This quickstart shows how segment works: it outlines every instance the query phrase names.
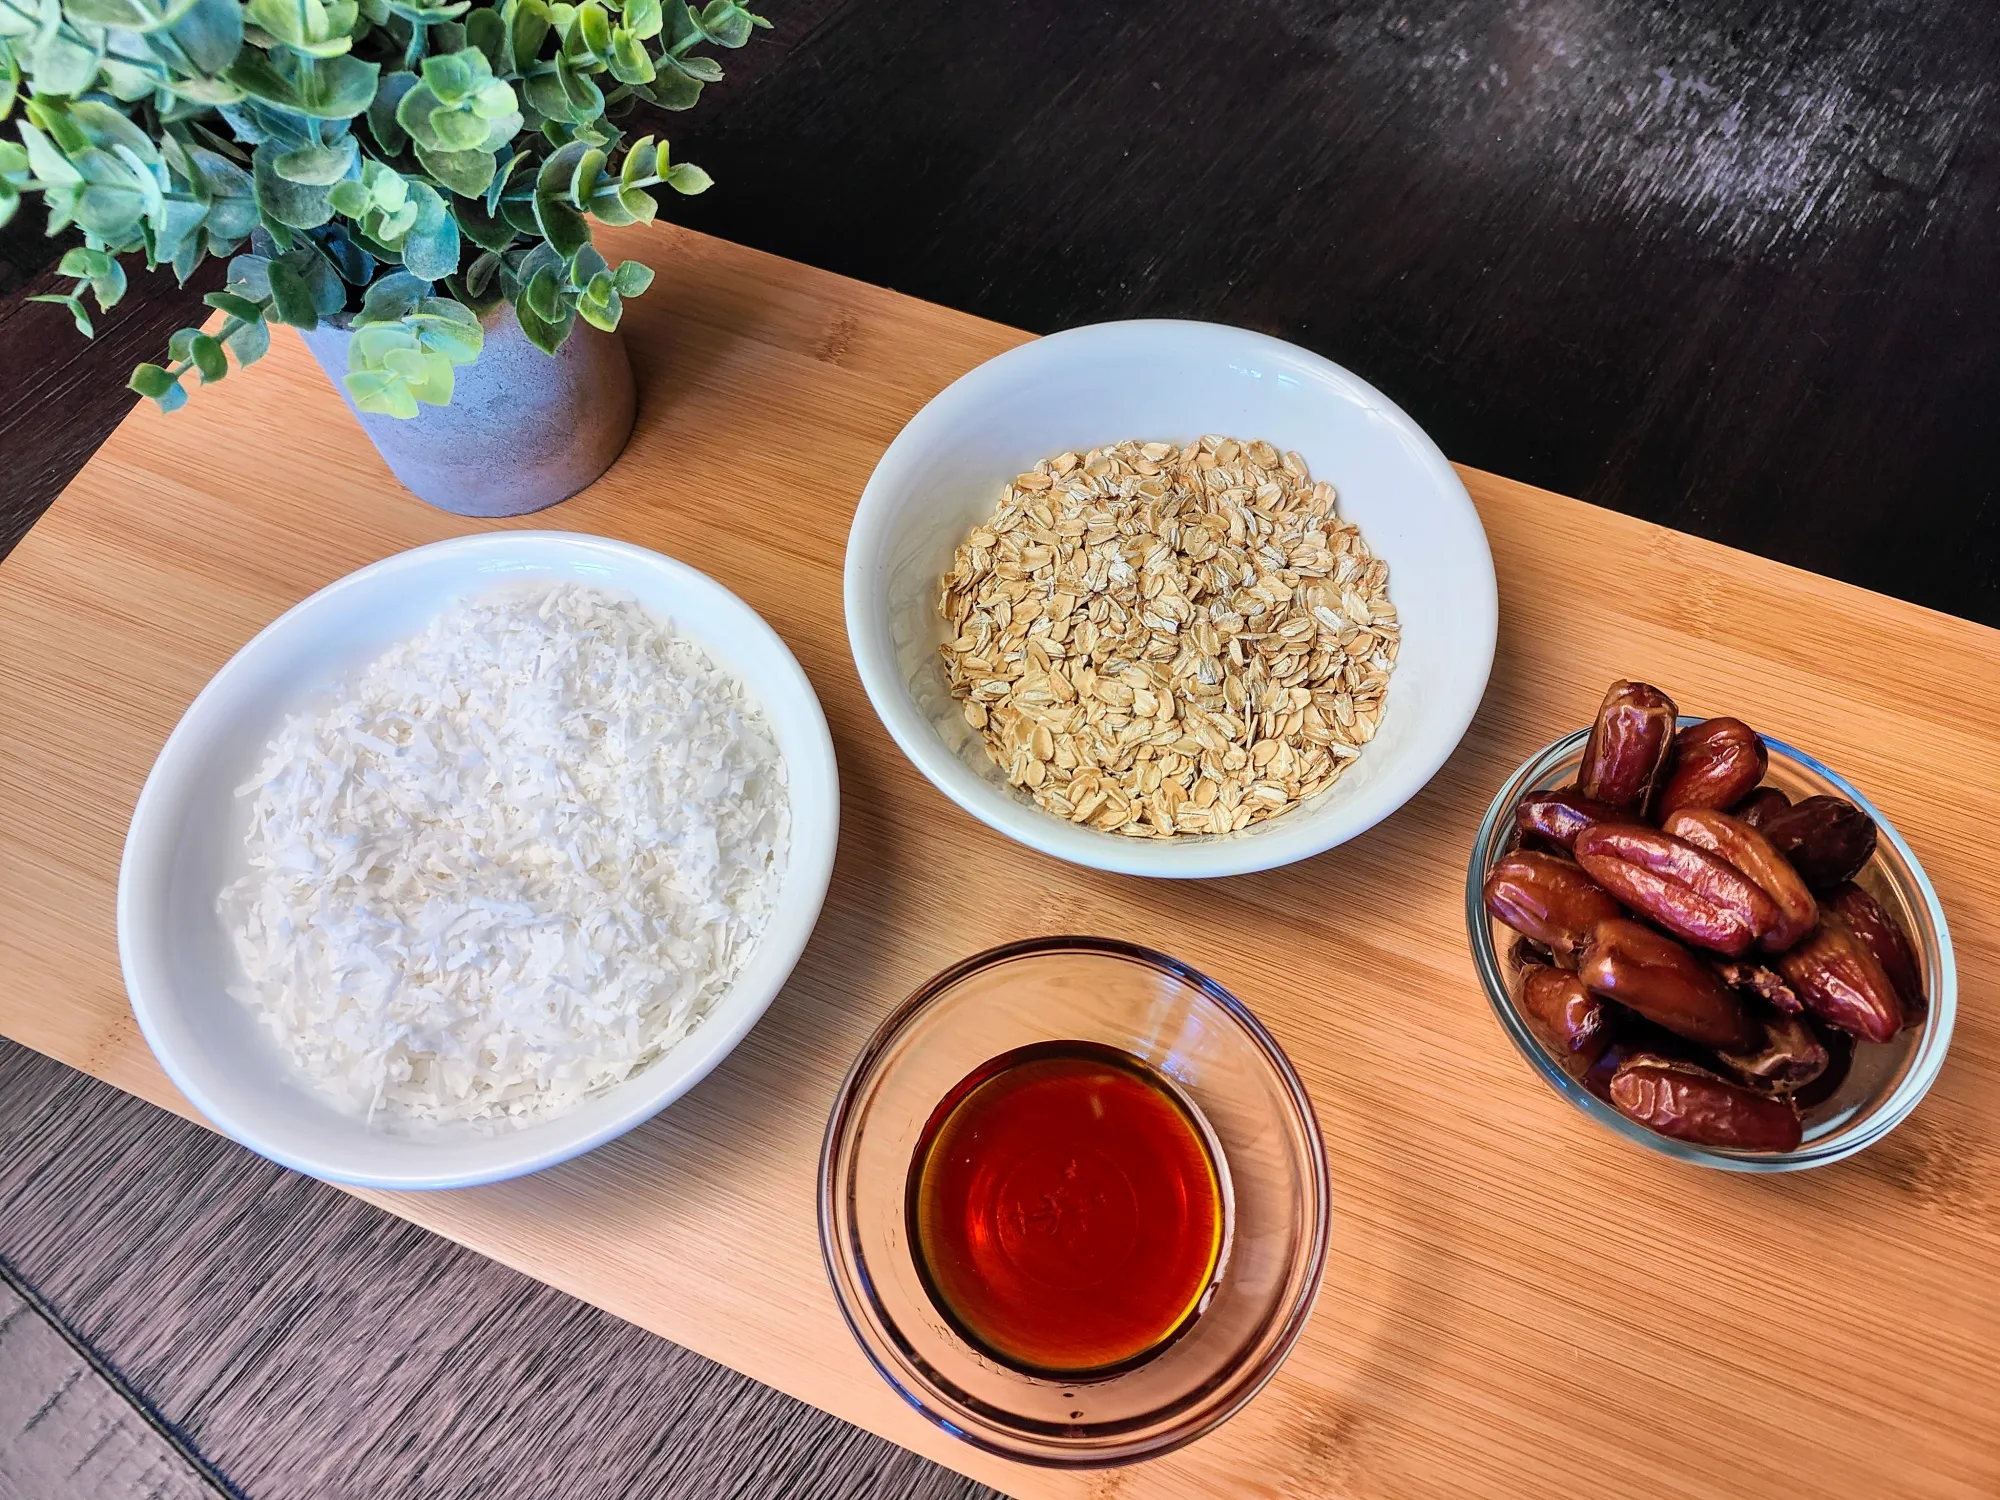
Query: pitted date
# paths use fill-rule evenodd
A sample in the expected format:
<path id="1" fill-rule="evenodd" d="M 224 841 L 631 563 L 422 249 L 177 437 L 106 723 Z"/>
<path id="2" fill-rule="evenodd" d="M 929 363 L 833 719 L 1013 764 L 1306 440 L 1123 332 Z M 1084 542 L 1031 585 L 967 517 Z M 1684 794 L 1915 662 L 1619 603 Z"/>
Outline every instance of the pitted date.
<path id="1" fill-rule="evenodd" d="M 1745 722 L 1731 717 L 1714 717 L 1680 730 L 1674 737 L 1671 759 L 1655 811 L 1663 819 L 1679 808 L 1729 808 L 1760 784 L 1768 766 L 1768 752 L 1761 737 Z"/>
<path id="2" fill-rule="evenodd" d="M 1599 922 L 1591 929 L 1579 955 L 1578 979 L 1592 992 L 1623 1005 L 1672 1032 L 1706 1047 L 1753 1048 L 1761 1034 L 1740 1000 L 1709 967 L 1681 944 L 1629 918 L 1618 917 Z"/>
<path id="3" fill-rule="evenodd" d="M 1573 973 L 1544 965 L 1526 967 L 1521 974 L 1521 1013 L 1531 1029 L 1571 1076 L 1582 1077 L 1594 1064 L 1609 1040 L 1610 1028 L 1605 1004 L 1585 988 Z"/>
<path id="4" fill-rule="evenodd" d="M 1662 830 L 1719 858 L 1757 885 L 1770 898 L 1778 918 L 1758 940 L 1758 946 L 1767 953 L 1782 952 L 1806 936 L 1818 921 L 1818 906 L 1802 878 L 1760 832 L 1730 815 L 1709 807 L 1682 807 L 1663 819 Z"/>
<path id="5" fill-rule="evenodd" d="M 1577 789 L 1582 795 L 1636 816 L 1645 817 L 1658 790 L 1671 752 L 1678 711 L 1672 700 L 1651 685 L 1622 680 L 1612 685 L 1593 722 L 1579 770 Z"/>
<path id="6" fill-rule="evenodd" d="M 1795 795 L 1763 781 L 1777 752 L 1750 724 L 1724 714 L 1679 728 L 1678 708 L 1659 687 L 1623 679 L 1611 686 L 1590 726 L 1574 783 L 1515 799 L 1513 848 L 1496 863 L 1484 887 L 1486 910 L 1516 931 L 1509 957 L 1516 1015 L 1545 1052 L 1588 1092 L 1648 1129 L 1692 1143 L 1753 1152 L 1787 1152 L 1848 1093 L 1851 1078 L 1863 1042 L 1883 1043 L 1928 1016 L 1924 976 L 1911 933 L 1870 889 L 1853 882 L 1876 851 L 1879 830 L 1855 798 Z"/>
<path id="7" fill-rule="evenodd" d="M 1804 1006 L 1798 995 L 1779 973 L 1767 966 L 1740 960 L 1717 962 L 1714 969 L 1724 983 L 1733 989 L 1754 995 L 1782 1014 L 1797 1015 L 1803 1012 Z"/>
<path id="8" fill-rule="evenodd" d="M 1890 979 L 1903 1006 L 1905 1027 L 1923 1022 L 1928 1013 L 1928 999 L 1916 959 L 1905 932 L 1873 896 L 1853 882 L 1845 882 L 1828 896 L 1827 907 L 1844 918 L 1859 940 L 1868 948 Z"/>
<path id="9" fill-rule="evenodd" d="M 1760 787 L 1750 793 L 1730 810 L 1733 815 L 1750 826 L 1761 831 L 1772 816 L 1792 805 L 1788 796 L 1780 789 L 1773 787 Z"/>
<path id="10" fill-rule="evenodd" d="M 1777 959 L 1780 970 L 1816 1018 L 1867 1041 L 1888 1042 L 1904 1025 L 1904 1013 L 1895 984 L 1846 919 L 1835 911 L 1826 910 L 1815 933 Z"/>
<path id="11" fill-rule="evenodd" d="M 1876 849 L 1877 831 L 1872 819 L 1847 799 L 1828 795 L 1811 797 L 1771 814 L 1760 826 L 1760 830 L 1814 891 L 1827 891 L 1854 877 Z"/>
<path id="12" fill-rule="evenodd" d="M 1578 835 L 1574 852 L 1585 873 L 1628 907 L 1688 941 L 1736 958 L 1777 923 L 1779 914 L 1772 900 L 1751 879 L 1713 855 L 1669 834 L 1639 824 L 1597 824 Z"/>
<path id="13" fill-rule="evenodd" d="M 1717 1057 L 1744 1081 L 1782 1093 L 1793 1093 L 1813 1083 L 1825 1070 L 1830 1059 L 1826 1048 L 1803 1017 L 1774 1014 L 1759 1018 L 1766 1032 L 1762 1045 L 1742 1051 L 1718 1050 Z"/>
<path id="14" fill-rule="evenodd" d="M 1555 791 L 1534 793 L 1522 799 L 1516 808 L 1516 824 L 1522 834 L 1536 836 L 1571 850 L 1578 835 L 1596 823 L 1621 820 L 1625 814 L 1608 803 L 1587 797 L 1573 787 Z"/>
<path id="15" fill-rule="evenodd" d="M 1803 1134 L 1797 1109 L 1788 1101 L 1736 1084 L 1688 1064 L 1642 1055 L 1627 1061 L 1611 1079 L 1608 1092 L 1613 1106 L 1627 1117 L 1663 1135 L 1704 1146 L 1754 1151 L 1781 1152 L 1797 1149 Z"/>
<path id="16" fill-rule="evenodd" d="M 1546 945 L 1526 936 L 1517 935 L 1509 951 L 1510 964 L 1517 970 L 1537 965 L 1554 965 L 1556 961 L 1552 950 Z"/>
<path id="17" fill-rule="evenodd" d="M 1577 864 L 1557 856 L 1517 849 L 1499 859 L 1482 887 L 1487 912 L 1516 932 L 1547 946 L 1559 961 L 1572 959 L 1592 925 L 1622 913 L 1618 901 L 1598 886 Z"/>
<path id="18" fill-rule="evenodd" d="M 1825 1103 L 1837 1094 L 1851 1071 L 1856 1045 L 1853 1035 L 1839 1029 L 1812 1022 L 1816 1038 L 1828 1054 L 1828 1066 L 1815 1080 L 1797 1090 L 1792 1097 L 1800 1110 L 1808 1110 Z"/>

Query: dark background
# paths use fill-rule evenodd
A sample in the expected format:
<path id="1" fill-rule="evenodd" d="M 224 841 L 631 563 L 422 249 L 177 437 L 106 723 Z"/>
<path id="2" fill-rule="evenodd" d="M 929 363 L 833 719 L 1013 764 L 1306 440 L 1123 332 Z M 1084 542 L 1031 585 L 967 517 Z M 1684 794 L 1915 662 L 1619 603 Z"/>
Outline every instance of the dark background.
<path id="1" fill-rule="evenodd" d="M 1244 324 L 1292 339 L 1354 368 L 1403 404 L 1453 458 L 1998 625 L 2000 421 L 2000 14 L 1989 0 L 1905 0 L 1901 3 L 1645 4 L 1624 0 L 1430 0 L 1426 3 L 904 3 L 768 0 L 777 29 L 727 59 L 732 77 L 671 124 L 677 153 L 711 169 L 719 186 L 667 211 L 690 226 L 1037 331 L 1132 315 L 1196 316 Z M 185 314 L 149 286 L 85 360 L 60 308 L 0 310 L 0 438 L 10 455 L 0 527 L 42 506 L 116 418 L 123 372 Z M 0 292 L 48 259 L 34 202 L 0 238 Z"/>

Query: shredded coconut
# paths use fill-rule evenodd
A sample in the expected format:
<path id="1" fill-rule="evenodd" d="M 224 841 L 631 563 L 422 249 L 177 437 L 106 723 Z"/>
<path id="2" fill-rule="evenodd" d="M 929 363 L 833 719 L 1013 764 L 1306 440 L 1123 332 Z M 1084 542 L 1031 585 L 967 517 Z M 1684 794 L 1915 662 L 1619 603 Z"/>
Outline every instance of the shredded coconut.
<path id="1" fill-rule="evenodd" d="M 266 1023 L 291 1061 L 338 1105 L 391 1128 L 418 1122 L 527 1122 L 551 1116 L 633 1075 L 691 1032 L 744 965 L 766 923 L 787 855 L 790 818 L 784 764 L 762 714 L 740 683 L 633 601 L 584 584 L 564 583 L 485 595 L 454 607 L 337 688 L 333 705 L 291 717 L 271 744 L 264 769 L 237 794 L 252 799 L 247 845 L 252 873 L 224 889 L 218 902 L 248 980 L 231 991 Z"/>

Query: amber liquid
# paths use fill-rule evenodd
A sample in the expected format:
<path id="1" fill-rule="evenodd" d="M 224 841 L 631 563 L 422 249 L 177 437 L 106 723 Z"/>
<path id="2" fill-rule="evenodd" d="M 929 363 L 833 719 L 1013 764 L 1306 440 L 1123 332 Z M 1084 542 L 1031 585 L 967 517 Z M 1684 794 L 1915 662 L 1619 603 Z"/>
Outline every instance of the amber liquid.
<path id="1" fill-rule="evenodd" d="M 1194 1320 L 1216 1275 L 1225 1239 L 1225 1193 L 1204 1129 L 1175 1090 L 1141 1060 L 1112 1048 L 1084 1042 L 1056 1042 L 1016 1050 L 989 1061 L 957 1085 L 932 1113 L 914 1156 L 908 1200 L 917 1263 L 935 1306 L 970 1341 L 1004 1363 L 1035 1373 L 1073 1375 L 1131 1365 L 1158 1352 Z"/>

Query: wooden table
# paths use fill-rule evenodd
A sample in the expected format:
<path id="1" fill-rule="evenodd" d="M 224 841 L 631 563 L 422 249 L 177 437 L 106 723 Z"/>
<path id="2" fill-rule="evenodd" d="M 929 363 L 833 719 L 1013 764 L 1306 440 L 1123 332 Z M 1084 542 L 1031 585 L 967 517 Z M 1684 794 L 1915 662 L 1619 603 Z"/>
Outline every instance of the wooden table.
<path id="1" fill-rule="evenodd" d="M 853 497 L 898 425 L 954 374 L 1023 337 L 1010 330 L 683 231 L 608 235 L 613 254 L 645 254 L 663 273 L 628 325 L 643 394 L 639 434 L 621 464 L 577 502 L 527 523 L 605 532 L 661 548 L 717 575 L 769 618 L 799 656 L 827 707 L 844 777 L 842 856 L 820 931 L 770 1015 L 709 1082 L 648 1126 L 562 1169 L 491 1189 L 374 1201 L 658 1332 L 1020 1495 L 1433 1494 L 1724 1496 L 1789 1489 L 1825 1495 L 1991 1495 L 2000 1479 L 1992 1413 L 2000 1392 L 1995 1125 L 2000 1122 L 2000 1033 L 1987 998 L 2000 963 L 2000 909 L 1987 849 L 1996 822 L 1994 632 L 1467 470 L 1492 540 L 1503 598 L 1500 652 L 1480 719 L 1438 779 L 1397 817 L 1330 855 L 1281 871 L 1212 884 L 1154 884 L 1066 868 L 1010 844 L 958 813 L 901 759 L 861 695 L 840 629 L 839 562 Z M 1059 1475 L 989 1461 L 922 1423 L 868 1370 L 831 1306 L 814 1239 L 811 1178 L 824 1114 L 843 1065 L 887 1006 L 935 968 L 991 941 L 1080 928 L 1172 949 L 1251 1001 L 1301 1067 L 1329 1140 L 1337 1213 L 1326 1291 L 1297 1352 L 1264 1396 L 1212 1437 L 1163 1461 L 1106 1475 Z M 1694 712 L 1731 708 L 1841 767 L 1872 793 L 1923 857 L 1953 922 L 1964 996 L 1957 1045 L 1931 1098 L 1897 1134 L 1851 1163 L 1774 1182 L 1687 1170 L 1611 1141 L 1545 1090 L 1500 1036 L 1470 972 L 1459 909 L 1466 846 L 1492 787 L 1525 752 L 1586 716 L 1607 679 L 1626 672 L 1664 683 Z M 200 394 L 185 414 L 131 418 L 0 571 L 0 1031 L 145 1097 L 185 1111 L 137 1036 L 116 970 L 111 896 L 124 820 L 157 747 L 207 675 L 282 607 L 386 552 L 470 529 L 401 495 L 294 340 L 263 369 Z"/>

